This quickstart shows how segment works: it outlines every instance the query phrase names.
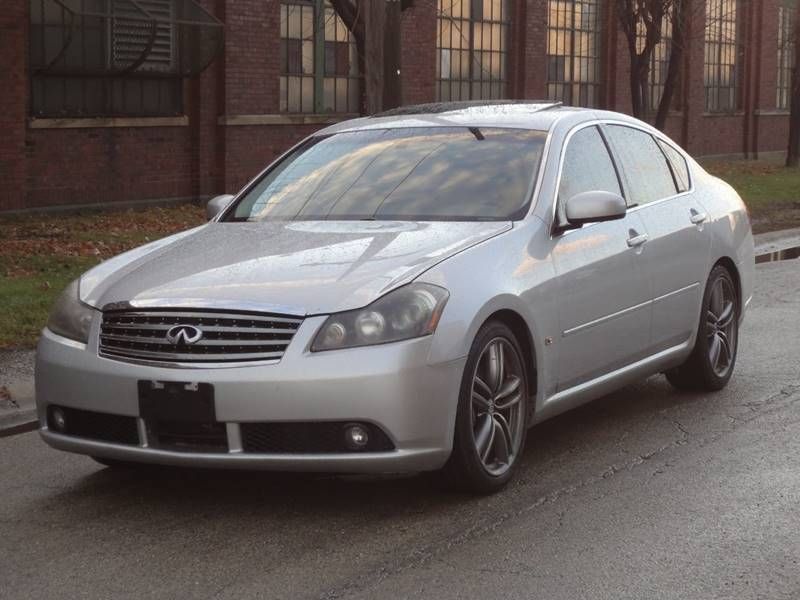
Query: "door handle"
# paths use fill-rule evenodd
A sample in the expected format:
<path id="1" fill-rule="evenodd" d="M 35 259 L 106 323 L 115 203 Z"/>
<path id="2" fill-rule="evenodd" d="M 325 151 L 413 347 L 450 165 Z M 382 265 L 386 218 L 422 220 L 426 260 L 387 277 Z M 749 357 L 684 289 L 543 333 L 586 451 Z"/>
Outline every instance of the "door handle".
<path id="1" fill-rule="evenodd" d="M 627 239 L 627 245 L 632 248 L 640 246 L 645 243 L 648 239 L 648 234 L 644 233 L 642 234 L 636 235 Z"/>
<path id="2" fill-rule="evenodd" d="M 690 219 L 693 224 L 697 225 L 701 224 L 707 220 L 707 214 L 703 212 L 698 212 L 692 209 Z"/>

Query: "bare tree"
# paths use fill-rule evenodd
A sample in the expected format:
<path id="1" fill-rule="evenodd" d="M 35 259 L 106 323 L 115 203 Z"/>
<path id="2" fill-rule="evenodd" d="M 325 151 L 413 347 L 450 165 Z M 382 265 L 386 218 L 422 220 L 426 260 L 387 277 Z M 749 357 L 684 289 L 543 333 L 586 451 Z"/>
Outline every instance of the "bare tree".
<path id="1" fill-rule="evenodd" d="M 659 100 L 654 126 L 659 130 L 664 131 L 668 114 L 679 82 L 682 71 L 681 67 L 687 42 L 691 36 L 689 31 L 690 23 L 688 17 L 691 11 L 691 0 L 672 0 L 671 10 L 667 14 L 671 27 L 671 38 L 669 48 L 669 55 L 666 75 L 661 96 Z"/>
<path id="2" fill-rule="evenodd" d="M 665 18 L 671 11 L 674 0 L 616 0 L 618 21 L 626 39 L 630 61 L 630 72 L 629 81 L 633 116 L 645 120 L 648 112 L 648 85 L 651 61 L 654 49 L 662 41 L 662 29 Z"/>
<path id="3" fill-rule="evenodd" d="M 411 5 L 400 0 L 330 0 L 333 7 L 355 40 L 359 64 L 359 71 L 364 75 L 366 112 L 370 114 L 398 106 L 401 101 L 400 72 L 400 11 Z"/>

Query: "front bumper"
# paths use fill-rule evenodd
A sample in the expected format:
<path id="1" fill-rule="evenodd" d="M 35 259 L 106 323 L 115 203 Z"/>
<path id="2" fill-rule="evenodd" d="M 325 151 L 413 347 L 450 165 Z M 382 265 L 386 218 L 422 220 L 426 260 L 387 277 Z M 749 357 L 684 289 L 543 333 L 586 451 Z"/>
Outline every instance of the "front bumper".
<path id="1" fill-rule="evenodd" d="M 443 465 L 450 454 L 460 381 L 466 358 L 434 365 L 428 364 L 431 337 L 378 346 L 317 353 L 308 352 L 308 346 L 325 317 L 310 317 L 303 322 L 279 363 L 238 365 L 219 368 L 175 368 L 137 364 L 98 357 L 96 323 L 87 347 L 44 330 L 38 347 L 36 366 L 36 398 L 42 438 L 53 448 L 112 459 L 184 466 L 334 472 L 393 472 L 435 470 Z M 228 451 L 214 452 L 156 448 L 148 438 L 148 427 L 139 414 L 138 384 L 139 380 L 208 383 L 213 385 L 216 421 L 225 425 Z M 384 430 L 395 449 L 381 452 L 287 453 L 268 454 L 249 451 L 242 446 L 241 423 L 327 422 L 357 421 L 372 424 Z M 47 412 L 49 405 L 135 418 L 138 426 L 138 445 L 127 445 L 57 433 L 48 427 Z"/>

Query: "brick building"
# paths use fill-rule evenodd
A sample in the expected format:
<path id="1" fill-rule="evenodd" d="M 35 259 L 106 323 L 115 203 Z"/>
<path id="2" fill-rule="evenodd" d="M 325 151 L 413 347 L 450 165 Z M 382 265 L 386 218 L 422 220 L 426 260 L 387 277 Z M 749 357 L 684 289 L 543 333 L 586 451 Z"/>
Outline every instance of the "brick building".
<path id="1" fill-rule="evenodd" d="M 363 102 L 355 45 L 326 0 L 5 0 L 0 16 L 0 210 L 157 199 L 196 198 L 237 189 L 284 149 L 321 126 L 357 114 Z M 402 14 L 401 80 L 403 104 L 443 99 L 516 98 L 554 98 L 572 104 L 629 111 L 629 59 L 612 0 L 415 0 Z M 792 53 L 789 31 L 795 8 L 784 0 L 705 0 L 697 3 L 679 91 L 667 127 L 668 133 L 695 155 L 735 154 L 751 157 L 785 148 Z M 654 52 L 648 98 L 657 103 L 666 69 L 668 36 Z"/>

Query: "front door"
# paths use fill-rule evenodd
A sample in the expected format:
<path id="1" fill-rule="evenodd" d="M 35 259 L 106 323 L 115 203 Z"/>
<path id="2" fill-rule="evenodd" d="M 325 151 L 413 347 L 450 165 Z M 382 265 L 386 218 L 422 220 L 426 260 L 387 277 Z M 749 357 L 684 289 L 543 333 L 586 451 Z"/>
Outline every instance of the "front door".
<path id="1" fill-rule="evenodd" d="M 565 390 L 637 361 L 645 356 L 650 335 L 651 317 L 651 282 L 644 265 L 647 249 L 647 231 L 639 215 L 632 211 L 620 220 L 590 224 L 555 236 L 552 254 L 558 279 L 559 323 L 559 343 L 558 391 Z M 598 128 L 591 126 L 579 130 L 568 140 L 558 192 L 556 219 L 563 222 L 563 204 L 568 198 L 585 191 L 599 190 L 623 193 L 617 171 Z"/>

